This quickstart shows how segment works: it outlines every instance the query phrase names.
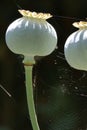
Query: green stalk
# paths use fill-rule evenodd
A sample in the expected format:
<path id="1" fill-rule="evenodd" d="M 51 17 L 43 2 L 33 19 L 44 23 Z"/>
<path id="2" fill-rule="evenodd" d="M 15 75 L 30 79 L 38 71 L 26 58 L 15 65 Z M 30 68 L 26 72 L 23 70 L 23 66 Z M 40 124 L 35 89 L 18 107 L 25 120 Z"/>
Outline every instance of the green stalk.
<path id="1" fill-rule="evenodd" d="M 33 130 L 40 130 L 38 123 L 36 114 L 35 109 L 34 99 L 33 92 L 32 79 L 32 66 L 26 66 L 25 64 L 25 69 L 26 83 L 26 88 L 27 100 L 29 113 L 32 126 Z"/>

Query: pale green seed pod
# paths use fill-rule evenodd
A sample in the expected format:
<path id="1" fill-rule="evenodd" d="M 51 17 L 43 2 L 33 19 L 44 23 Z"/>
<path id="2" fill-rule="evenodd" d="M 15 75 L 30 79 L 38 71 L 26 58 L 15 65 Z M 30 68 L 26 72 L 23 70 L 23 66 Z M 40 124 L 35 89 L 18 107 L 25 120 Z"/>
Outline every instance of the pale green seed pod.
<path id="1" fill-rule="evenodd" d="M 74 26 L 79 28 L 80 29 L 70 35 L 67 39 L 65 43 L 64 48 L 65 57 L 70 66 L 76 69 L 81 70 L 87 70 L 87 22 L 82 22 L 83 21 L 79 22 L 76 22 L 73 24 Z"/>
<path id="2" fill-rule="evenodd" d="M 38 13 L 38 14 L 34 12 L 32 13 L 28 11 L 22 10 L 20 11 L 24 16 L 16 20 L 12 23 L 11 23 L 7 29 L 6 34 L 6 42 L 9 49 L 13 52 L 19 54 L 24 54 L 22 55 L 31 57 L 38 56 L 44 56 L 48 55 L 56 48 L 57 42 L 57 35 L 55 30 L 52 25 L 47 22 L 46 19 L 52 16 L 50 14 L 46 14 Z"/>
<path id="3" fill-rule="evenodd" d="M 6 42 L 9 49 L 13 52 L 17 54 L 21 54 L 24 55 L 24 64 L 25 70 L 26 82 L 26 86 L 27 100 L 29 112 L 31 122 L 33 130 L 40 130 L 38 123 L 38 122 L 35 110 L 34 100 L 33 95 L 32 78 L 32 67 L 35 62 L 34 60 L 34 56 L 44 56 L 48 55 L 56 48 L 57 42 L 57 35 L 55 30 L 52 26 L 52 25 L 47 22 L 46 19 L 52 16 L 49 14 L 38 13 L 38 14 L 34 12 L 33 13 L 29 11 L 21 10 L 20 11 L 23 16 L 23 17 L 16 20 L 11 24 L 9 26 L 6 32 Z"/>

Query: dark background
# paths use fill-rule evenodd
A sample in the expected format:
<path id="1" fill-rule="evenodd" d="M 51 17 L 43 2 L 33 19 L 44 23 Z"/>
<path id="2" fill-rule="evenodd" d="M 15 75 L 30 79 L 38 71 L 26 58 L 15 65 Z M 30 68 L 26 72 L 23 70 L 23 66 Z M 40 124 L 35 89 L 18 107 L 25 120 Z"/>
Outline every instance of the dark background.
<path id="1" fill-rule="evenodd" d="M 4 87 L 13 97 L 9 97 L 1 88 L 0 91 L 0 130 L 32 130 L 32 129 L 28 113 L 26 97 L 25 85 L 25 81 L 24 68 L 22 62 L 23 56 L 16 55 L 11 52 L 7 47 L 5 41 L 5 33 L 7 28 L 10 23 L 21 16 L 17 11 L 19 6 L 23 9 L 26 9 L 31 11 L 42 12 L 48 12 L 55 16 L 47 21 L 52 24 L 56 30 L 58 35 L 58 48 L 50 55 L 45 57 L 38 61 L 39 57 L 36 57 L 36 65 L 34 65 L 33 72 L 34 94 L 35 100 L 36 110 L 40 127 L 41 130 L 86 130 L 87 128 L 87 72 L 83 71 L 76 70 L 70 67 L 67 63 L 64 56 L 63 52 L 64 46 L 66 39 L 72 32 L 76 30 L 72 25 L 72 23 L 81 19 L 85 20 L 87 13 L 87 0 L 30 0 L 17 0 L 19 1 L 11 0 L 1 0 L 0 3 L 0 85 Z M 62 16 L 71 17 L 75 19 L 61 18 L 57 17 Z"/>

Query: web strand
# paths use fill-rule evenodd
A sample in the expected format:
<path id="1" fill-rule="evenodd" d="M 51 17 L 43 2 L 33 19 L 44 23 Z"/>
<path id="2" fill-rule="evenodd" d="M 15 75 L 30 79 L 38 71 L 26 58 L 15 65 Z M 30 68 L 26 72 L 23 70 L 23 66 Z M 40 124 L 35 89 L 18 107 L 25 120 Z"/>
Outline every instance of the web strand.
<path id="1" fill-rule="evenodd" d="M 0 88 L 10 97 L 12 97 L 10 93 L 0 84 Z"/>

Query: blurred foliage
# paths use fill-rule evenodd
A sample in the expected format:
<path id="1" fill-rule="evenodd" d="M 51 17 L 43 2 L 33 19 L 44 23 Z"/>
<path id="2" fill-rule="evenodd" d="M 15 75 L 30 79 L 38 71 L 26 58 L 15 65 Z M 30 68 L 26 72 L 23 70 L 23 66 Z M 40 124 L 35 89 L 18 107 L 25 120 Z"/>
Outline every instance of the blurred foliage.
<path id="1" fill-rule="evenodd" d="M 61 18 L 54 17 L 48 20 L 55 28 L 57 32 L 58 36 L 58 48 L 50 55 L 44 58 L 36 57 L 36 65 L 34 66 L 33 73 L 34 92 L 36 108 L 38 118 L 41 130 L 47 130 L 45 129 L 52 130 L 86 130 L 87 128 L 87 76 L 87 72 L 83 71 L 79 71 L 71 68 L 67 63 L 63 54 L 63 49 L 65 41 L 69 34 L 76 30 L 72 25 L 73 22 L 78 20 L 73 20 Z M 39 12 L 49 12 L 54 15 L 58 16 L 58 15 L 82 18 L 85 20 L 86 16 L 86 10 L 87 0 L 60 0 L 43 0 L 45 1 L 37 0 L 29 0 L 31 1 L 25 0 L 1 0 L 0 3 L 0 84 L 13 96 L 10 97 L 0 89 L 0 130 L 10 130 L 8 129 L 17 130 L 23 130 L 27 129 L 32 130 L 27 108 L 26 96 L 25 85 L 25 79 L 24 70 L 22 62 L 23 57 L 18 55 L 13 54 L 7 47 L 5 43 L 5 32 L 9 24 L 14 20 L 21 17 L 17 10 L 19 5 L 21 8 Z"/>

